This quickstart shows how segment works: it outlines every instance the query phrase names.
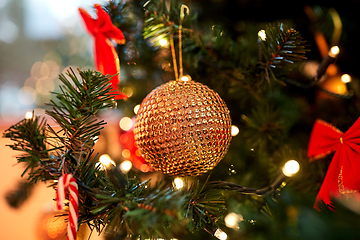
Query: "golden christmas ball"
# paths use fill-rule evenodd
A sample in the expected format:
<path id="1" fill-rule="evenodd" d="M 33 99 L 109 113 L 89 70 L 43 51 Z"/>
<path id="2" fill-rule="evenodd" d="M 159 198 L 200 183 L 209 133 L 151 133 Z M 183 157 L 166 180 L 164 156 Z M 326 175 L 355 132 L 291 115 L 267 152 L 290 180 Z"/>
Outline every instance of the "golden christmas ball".
<path id="1" fill-rule="evenodd" d="M 160 86 L 150 92 L 142 102 L 137 114 L 134 132 L 136 142 L 145 160 L 156 170 L 160 170 L 165 174 L 177 176 L 198 176 L 212 169 L 220 162 L 227 152 L 231 138 L 231 121 L 229 111 L 225 103 L 218 94 L 206 86 L 200 83 L 192 81 L 171 81 Z"/>

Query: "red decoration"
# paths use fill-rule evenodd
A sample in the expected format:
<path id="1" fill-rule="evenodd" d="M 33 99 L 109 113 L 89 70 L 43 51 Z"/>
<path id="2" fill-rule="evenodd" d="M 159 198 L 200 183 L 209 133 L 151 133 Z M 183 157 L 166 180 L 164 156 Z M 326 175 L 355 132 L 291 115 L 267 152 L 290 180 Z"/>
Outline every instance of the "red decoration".
<path id="1" fill-rule="evenodd" d="M 95 65 L 96 69 L 104 74 L 114 75 L 111 80 L 111 84 L 113 89 L 120 94 L 115 97 L 115 99 L 123 99 L 128 97 L 119 91 L 118 86 L 120 79 L 119 77 L 120 69 L 119 59 L 115 49 L 110 39 L 114 40 L 118 44 L 124 44 L 125 40 L 124 36 L 121 30 L 112 24 L 110 17 L 107 12 L 103 10 L 99 4 L 95 4 L 94 6 L 97 12 L 98 19 L 94 19 L 83 9 L 79 7 L 79 11 L 85 23 L 87 29 L 90 34 L 94 36 L 95 44 Z"/>
<path id="2" fill-rule="evenodd" d="M 132 163 L 134 167 L 143 172 L 155 171 L 154 170 L 147 162 L 146 162 L 136 144 L 134 134 L 134 130 L 135 120 L 133 117 L 133 125 L 131 129 L 127 131 L 122 131 L 120 134 L 120 142 L 122 146 L 123 150 L 129 150 L 130 155 L 128 158 Z"/>
<path id="3" fill-rule="evenodd" d="M 66 196 L 67 188 L 69 188 L 69 210 L 68 217 L 69 215 L 68 226 L 68 230 L 67 239 L 70 240 L 76 240 L 77 238 L 78 222 L 78 186 L 76 180 L 72 175 L 73 174 L 64 174 L 59 178 L 56 195 L 56 199 L 57 203 L 56 206 L 57 210 L 62 210 L 64 206 L 64 201 Z"/>
<path id="4" fill-rule="evenodd" d="M 360 117 L 345 133 L 328 123 L 321 120 L 317 120 L 314 125 L 310 138 L 308 150 L 308 156 L 312 162 L 312 160 L 316 160 L 336 151 L 331 162 L 315 203 L 314 207 L 318 209 L 318 205 L 319 201 L 324 201 L 325 204 L 331 204 L 331 197 L 339 197 L 342 195 L 347 197 L 352 196 L 360 199 L 360 176 L 359 172 L 360 168 Z"/>

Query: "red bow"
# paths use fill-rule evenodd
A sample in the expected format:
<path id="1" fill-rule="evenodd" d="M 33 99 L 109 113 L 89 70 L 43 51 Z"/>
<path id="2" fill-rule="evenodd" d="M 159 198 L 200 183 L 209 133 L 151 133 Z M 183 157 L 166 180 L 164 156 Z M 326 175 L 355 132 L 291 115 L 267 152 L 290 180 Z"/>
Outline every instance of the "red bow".
<path id="1" fill-rule="evenodd" d="M 324 180 L 316 199 L 314 207 L 318 209 L 318 205 L 319 201 L 324 201 L 325 204 L 331 204 L 331 197 L 338 197 L 342 195 L 347 197 L 351 195 L 360 199 L 360 173 L 359 175 L 360 167 L 360 117 L 345 133 L 328 123 L 321 120 L 317 120 L 314 125 L 310 138 L 308 150 L 308 156 L 312 162 L 312 160 L 316 160 L 336 151 L 331 162 Z"/>
<path id="2" fill-rule="evenodd" d="M 120 80 L 119 76 L 120 70 L 119 58 L 113 45 L 110 40 L 110 38 L 119 44 L 124 44 L 125 40 L 124 36 L 121 30 L 113 25 L 111 21 L 110 17 L 107 12 L 103 10 L 99 4 L 95 4 L 94 6 L 97 11 L 98 19 L 94 19 L 83 9 L 79 7 L 79 11 L 85 23 L 87 29 L 89 33 L 93 35 L 95 39 L 95 63 L 96 69 L 104 74 L 114 75 L 111 80 L 111 84 L 113 89 L 120 93 L 114 99 L 123 99 L 128 97 L 121 93 L 118 88 L 118 84 Z"/>

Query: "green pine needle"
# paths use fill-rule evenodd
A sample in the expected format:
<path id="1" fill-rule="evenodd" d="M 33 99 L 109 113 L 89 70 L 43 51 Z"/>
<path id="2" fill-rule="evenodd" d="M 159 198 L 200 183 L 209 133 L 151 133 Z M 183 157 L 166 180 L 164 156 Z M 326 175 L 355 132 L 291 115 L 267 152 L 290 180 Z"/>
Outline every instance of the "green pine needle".
<path id="1" fill-rule="evenodd" d="M 301 61 L 306 59 L 305 54 L 308 50 L 305 45 L 306 41 L 304 41 L 300 33 L 294 29 L 288 27 L 281 23 L 274 25 L 270 24 L 265 28 L 266 37 L 265 41 L 260 41 L 260 48 L 262 53 L 265 58 L 266 62 L 265 64 L 267 68 L 272 79 L 281 83 L 284 84 L 280 79 L 280 77 L 287 74 L 291 70 L 294 63 Z"/>
<path id="2" fill-rule="evenodd" d="M 4 132 L 3 137 L 8 138 L 15 142 L 11 145 L 7 145 L 14 150 L 23 152 L 23 154 L 17 157 L 18 163 L 23 162 L 27 164 L 25 169 L 21 176 L 24 176 L 27 171 L 34 172 L 38 166 L 49 158 L 49 154 L 46 148 L 46 138 L 45 134 L 46 130 L 46 120 L 42 119 L 38 116 L 34 116 L 34 111 L 30 119 L 24 119 L 9 128 Z"/>

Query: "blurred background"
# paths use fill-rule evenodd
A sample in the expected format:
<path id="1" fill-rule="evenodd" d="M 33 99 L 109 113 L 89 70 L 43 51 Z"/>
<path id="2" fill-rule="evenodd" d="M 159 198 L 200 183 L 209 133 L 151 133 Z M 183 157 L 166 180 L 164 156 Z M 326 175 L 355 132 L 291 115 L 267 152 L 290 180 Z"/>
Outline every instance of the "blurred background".
<path id="1" fill-rule="evenodd" d="M 1 54 L 0 61 L 0 121 L 3 122 L 23 114 L 27 111 L 43 106 L 50 98 L 50 91 L 54 91 L 57 85 L 57 77 L 67 66 L 76 66 L 87 69 L 93 67 L 92 52 L 92 39 L 84 32 L 77 7 L 81 6 L 93 13 L 92 8 L 93 3 L 102 1 L 82 0 L 67 0 L 59 1 L 37 0 L 0 0 L 0 50 Z"/>
<path id="2" fill-rule="evenodd" d="M 92 7 L 94 3 L 105 4 L 106 0 L 0 0 L 0 132 L 22 119 L 26 112 L 35 110 L 35 114 L 44 115 L 44 109 L 51 98 L 51 91 L 58 91 L 58 75 L 70 67 L 85 69 L 93 69 L 93 40 L 85 31 L 77 7 L 82 7 L 95 17 L 95 12 Z M 255 48 L 252 61 L 257 61 L 257 50 L 256 33 L 266 23 L 286 19 L 291 21 L 309 43 L 311 51 L 307 56 L 310 60 L 320 61 L 321 57 L 314 36 L 314 27 L 304 11 L 304 7 L 309 5 L 320 14 L 322 7 L 329 8 L 333 7 L 340 15 L 343 23 L 340 44 L 341 53 L 338 58 L 337 64 L 342 73 L 350 73 L 354 78 L 359 79 L 358 64 L 358 19 L 359 1 L 344 1 L 333 3 L 326 1 L 278 1 L 252 0 L 224 1 L 218 0 L 206 1 L 192 1 L 199 16 L 199 20 L 210 25 L 218 21 L 224 23 L 223 29 L 230 33 L 231 37 L 249 45 L 249 52 Z M 15 165 L 16 161 L 13 155 L 17 154 L 5 145 L 10 143 L 8 139 L 0 138 L 1 165 L 0 170 L 0 240 L 19 239 L 35 240 L 46 239 L 59 239 L 64 227 L 56 223 L 53 218 L 54 190 L 41 183 L 35 185 L 33 193 L 26 202 L 17 209 L 10 207 L 4 197 L 21 183 L 21 174 L 24 170 L 22 165 Z M 104 135 L 107 140 L 104 145 L 118 141 L 118 124 L 121 117 L 134 115 L 133 108 L 156 86 L 172 77 L 172 72 L 165 69 L 171 65 L 159 60 L 159 64 L 152 63 L 146 55 L 141 55 L 148 43 L 140 44 L 137 38 L 142 35 L 140 27 L 136 36 L 132 36 L 129 31 L 123 30 L 127 38 L 127 45 L 118 48 L 122 66 L 122 91 L 134 96 L 116 110 L 105 116 L 110 123 Z M 116 21 L 128 27 L 138 28 L 137 21 L 131 19 L 136 18 L 136 13 L 132 13 Z M 108 147 L 109 154 L 115 158 L 122 154 L 117 147 Z M 244 31 L 254 33 L 252 39 L 240 38 Z M 84 229 L 78 234 L 87 240 L 89 230 Z M 156 71 L 168 72 L 165 78 L 158 77 Z M 151 48 L 151 54 L 162 54 L 161 50 Z M 90 239 L 103 239 L 94 232 Z M 232 114 L 240 119 L 241 112 L 232 111 Z M 337 116 L 331 110 L 326 106 L 331 116 Z M 128 20 L 134 21 L 134 25 L 126 25 Z M 326 36 L 327 29 L 320 29 Z M 140 64 L 134 64 L 135 60 Z"/>
<path id="3" fill-rule="evenodd" d="M 49 102 L 51 96 L 50 91 L 56 91 L 59 84 L 57 76 L 70 66 L 79 67 L 83 69 L 93 69 L 92 40 L 83 28 L 81 19 L 78 13 L 78 6 L 84 8 L 95 16 L 92 5 L 96 2 L 101 4 L 105 1 L 97 0 L 63 0 L 59 1 L 39 0 L 0 0 L 0 129 L 1 135 L 6 128 L 23 118 L 26 112 L 35 110 L 35 114 L 44 114 L 45 103 Z M 10 207 L 5 198 L 6 194 L 17 188 L 21 181 L 22 165 L 14 166 L 16 162 L 13 156 L 17 154 L 4 145 L 11 143 L 6 139 L 0 137 L 0 149 L 2 166 L 0 170 L 0 239 L 6 240 L 15 239 L 63 239 L 65 224 L 60 221 L 54 221 L 53 200 L 55 193 L 53 189 L 48 187 L 43 183 L 36 184 L 30 197 L 21 207 L 17 209 Z M 85 228 L 80 234 L 86 240 L 89 233 Z M 90 239 L 100 239 L 95 232 Z"/>

